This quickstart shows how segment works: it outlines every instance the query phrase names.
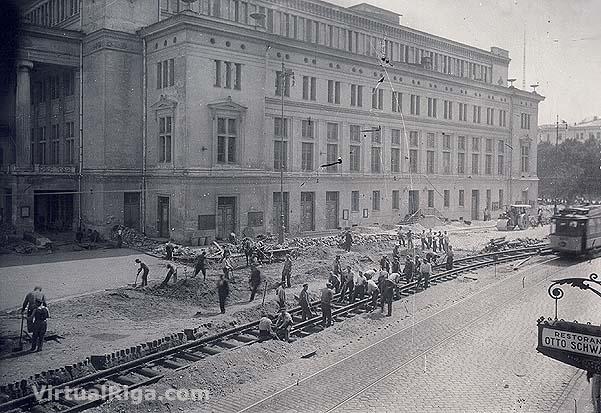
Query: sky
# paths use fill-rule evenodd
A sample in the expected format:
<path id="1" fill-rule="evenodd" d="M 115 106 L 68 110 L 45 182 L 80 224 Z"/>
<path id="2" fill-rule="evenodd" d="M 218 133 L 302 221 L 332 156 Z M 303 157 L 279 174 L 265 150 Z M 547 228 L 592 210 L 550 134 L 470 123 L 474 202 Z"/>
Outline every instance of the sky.
<path id="1" fill-rule="evenodd" d="M 557 116 L 571 124 L 596 115 L 601 117 L 601 0 L 328 0 L 335 4 L 346 7 L 363 2 L 402 14 L 400 24 L 487 50 L 493 45 L 508 50 L 511 61 L 509 68 L 509 78 L 516 78 L 515 86 L 521 88 L 522 84 L 524 30 L 526 42 L 526 90 L 531 90 L 529 85 L 538 83 L 537 92 L 546 97 L 539 107 L 539 124 L 554 123 Z"/>

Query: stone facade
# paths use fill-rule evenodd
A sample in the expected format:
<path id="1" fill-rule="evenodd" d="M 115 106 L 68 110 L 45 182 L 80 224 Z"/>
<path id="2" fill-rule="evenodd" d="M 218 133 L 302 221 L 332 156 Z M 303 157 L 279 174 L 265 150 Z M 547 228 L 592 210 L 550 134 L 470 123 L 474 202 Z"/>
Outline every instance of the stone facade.
<path id="1" fill-rule="evenodd" d="M 32 53 L 31 79 L 64 67 L 65 63 L 43 60 L 46 41 L 65 31 L 75 40 L 64 44 L 79 84 L 79 64 L 83 66 L 83 107 L 77 99 L 74 110 L 81 109 L 83 154 L 81 174 L 78 157 L 71 191 L 80 186 L 82 223 L 106 231 L 116 223 L 133 223 L 148 234 L 195 244 L 236 233 L 277 232 L 280 226 L 280 150 L 285 147 L 283 180 L 285 229 L 292 233 L 322 231 L 355 225 L 395 223 L 416 210 L 455 219 L 481 219 L 485 206 L 495 211 L 512 202 L 537 202 L 536 129 L 540 95 L 507 86 L 508 52 L 495 46 L 486 51 L 398 25 L 398 15 L 366 4 L 345 8 L 314 1 L 249 2 L 230 0 L 201 0 L 191 3 L 162 1 L 84 0 L 78 19 L 61 15 L 51 28 L 40 27 L 39 8 L 54 1 L 31 2 L 24 12 L 35 24 L 24 28 Z M 36 113 L 38 104 L 26 100 L 17 90 L 15 101 Z M 21 150 L 4 149 L 11 165 L 28 146 L 22 143 Z M 18 142 L 28 142 L 26 127 L 14 128 Z M 10 183 L 17 179 L 14 170 L 0 178 Z M 14 214 L 19 202 L 12 197 L 14 223 L 24 226 Z M 319 167 L 340 157 L 343 163 L 334 167 Z M 36 37 L 30 34 L 35 30 L 53 33 Z"/>

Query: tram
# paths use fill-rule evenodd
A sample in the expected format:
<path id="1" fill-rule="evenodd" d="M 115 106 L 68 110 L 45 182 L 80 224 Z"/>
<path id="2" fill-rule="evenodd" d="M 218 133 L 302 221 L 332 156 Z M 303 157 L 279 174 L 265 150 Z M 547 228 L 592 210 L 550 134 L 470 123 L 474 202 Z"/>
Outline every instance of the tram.
<path id="1" fill-rule="evenodd" d="M 551 231 L 549 237 L 552 250 L 556 253 L 563 255 L 581 255 L 601 250 L 601 205 L 587 205 L 585 206 L 571 206 L 564 209 L 552 217 L 551 222 Z"/>

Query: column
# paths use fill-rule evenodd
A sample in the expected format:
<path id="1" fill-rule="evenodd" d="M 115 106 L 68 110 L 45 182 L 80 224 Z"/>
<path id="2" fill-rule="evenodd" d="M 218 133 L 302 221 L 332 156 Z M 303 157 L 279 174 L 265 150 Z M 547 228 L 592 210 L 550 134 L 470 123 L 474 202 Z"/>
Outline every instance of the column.
<path id="1" fill-rule="evenodd" d="M 29 167 L 31 164 L 31 127 L 30 76 L 30 72 L 33 67 L 33 62 L 26 60 L 18 60 L 17 65 L 16 104 L 16 133 L 17 149 L 16 158 L 18 167 Z"/>

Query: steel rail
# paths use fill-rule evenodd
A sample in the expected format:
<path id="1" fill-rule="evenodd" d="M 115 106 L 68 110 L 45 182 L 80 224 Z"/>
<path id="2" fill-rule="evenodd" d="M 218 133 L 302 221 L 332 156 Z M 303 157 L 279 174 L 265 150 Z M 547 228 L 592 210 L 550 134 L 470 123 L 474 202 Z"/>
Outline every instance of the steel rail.
<path id="1" fill-rule="evenodd" d="M 258 328 L 258 321 L 253 321 L 207 337 L 200 338 L 115 366 L 39 391 L 37 395 L 32 393 L 22 397 L 0 404 L 0 411 L 2 412 L 17 408 L 23 408 L 28 409 L 41 407 L 35 397 L 43 399 L 53 392 L 68 388 L 74 388 L 84 384 L 88 385 L 111 379 L 111 377 L 127 374 L 155 362 L 163 361 L 182 352 L 208 347 L 212 344 L 222 343 L 244 332 L 250 332 Z M 443 281 L 463 272 L 488 266 L 498 263 L 504 263 L 532 256 L 547 250 L 546 243 L 529 247 L 476 255 L 455 260 L 453 264 L 468 264 L 432 275 L 429 283 Z M 157 371 L 157 375 L 125 387 L 103 398 L 74 406 L 62 411 L 69 412 L 82 411 L 102 403 L 111 396 L 160 380 L 164 375 Z M 356 302 L 333 309 L 332 318 L 356 310 L 372 301 L 372 297 L 367 297 Z M 417 292 L 417 280 L 396 288 L 393 300 L 397 301 L 409 295 Z M 290 334 L 307 333 L 305 328 L 318 324 L 322 318 L 320 314 L 311 319 L 295 324 L 291 330 Z M 239 345 L 226 347 L 231 350 L 257 343 L 260 339 L 255 339 Z M 295 307 L 288 312 L 296 315 L 301 312 L 301 307 Z M 311 307 L 319 308 L 320 300 L 310 302 Z M 440 263 L 433 268 L 439 268 L 445 265 Z M 333 297 L 340 298 L 340 292 Z M 187 367 L 195 361 L 191 362 L 183 367 Z"/>

